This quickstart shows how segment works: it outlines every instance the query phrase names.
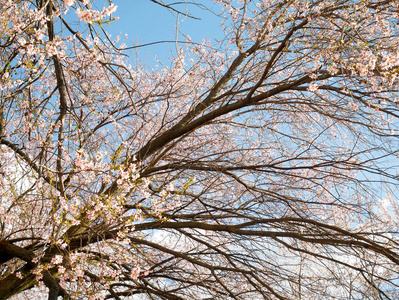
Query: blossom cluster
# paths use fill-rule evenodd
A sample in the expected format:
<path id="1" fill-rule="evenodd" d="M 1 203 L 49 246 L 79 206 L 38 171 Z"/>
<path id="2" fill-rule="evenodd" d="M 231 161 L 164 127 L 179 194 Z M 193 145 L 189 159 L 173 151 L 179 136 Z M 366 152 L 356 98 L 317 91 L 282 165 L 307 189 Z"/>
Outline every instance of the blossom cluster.
<path id="1" fill-rule="evenodd" d="M 102 19 L 107 16 L 109 16 L 114 12 L 116 11 L 117 7 L 117 6 L 113 4 L 108 7 L 109 8 L 103 8 L 102 12 L 98 11 L 89 9 L 85 10 L 80 9 L 76 12 L 79 18 L 80 19 L 86 23 L 90 23 L 90 24 L 96 21 L 100 21 Z"/>

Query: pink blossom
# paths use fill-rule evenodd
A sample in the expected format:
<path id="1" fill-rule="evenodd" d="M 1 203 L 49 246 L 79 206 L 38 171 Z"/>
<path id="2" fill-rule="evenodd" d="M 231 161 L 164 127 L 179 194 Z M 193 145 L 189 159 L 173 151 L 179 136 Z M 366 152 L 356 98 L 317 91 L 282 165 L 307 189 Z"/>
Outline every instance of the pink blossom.
<path id="1" fill-rule="evenodd" d="M 76 276 L 81 277 L 85 276 L 84 275 L 84 273 L 83 269 L 79 268 L 75 268 L 77 269 L 74 269 Z"/>
<path id="2" fill-rule="evenodd" d="M 64 274 L 66 270 L 67 269 L 63 266 L 59 266 L 58 269 L 58 273 L 60 274 Z"/>
<path id="3" fill-rule="evenodd" d="M 141 268 L 140 267 L 139 265 L 138 267 L 137 267 L 132 270 L 130 275 L 132 279 L 136 280 L 139 277 Z"/>
<path id="4" fill-rule="evenodd" d="M 18 43 L 22 46 L 23 46 L 27 43 L 25 39 L 26 38 L 21 37 L 23 38 L 19 38 L 18 41 Z"/>
<path id="5" fill-rule="evenodd" d="M 56 265 L 61 264 L 63 260 L 63 256 L 61 255 L 56 255 L 52 258 L 51 263 L 52 263 Z"/>
<path id="6" fill-rule="evenodd" d="M 103 15 L 107 15 L 108 17 L 110 15 L 117 10 L 117 5 L 113 4 L 111 5 L 107 8 L 104 8 L 102 12 Z"/>
<path id="7" fill-rule="evenodd" d="M 313 82 L 309 85 L 308 90 L 308 91 L 313 92 L 315 92 L 318 88 L 319 86 L 315 83 Z"/>

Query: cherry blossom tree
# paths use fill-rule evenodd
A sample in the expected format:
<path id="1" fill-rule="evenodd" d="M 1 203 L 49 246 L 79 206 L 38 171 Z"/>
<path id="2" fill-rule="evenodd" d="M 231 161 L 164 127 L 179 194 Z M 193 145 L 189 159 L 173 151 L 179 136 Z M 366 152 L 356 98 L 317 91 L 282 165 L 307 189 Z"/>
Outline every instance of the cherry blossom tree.
<path id="1" fill-rule="evenodd" d="M 193 43 L 187 35 L 184 43 L 176 43 L 176 55 L 161 67 L 151 68 L 133 58 L 128 44 L 107 34 L 104 24 L 117 25 L 117 7 L 114 3 L 89 0 L 0 0 L 0 287 L 0 299 L 241 299 L 399 299 L 399 213 L 397 172 L 399 95 L 399 0 L 214 0 L 224 12 L 220 16 L 225 36 L 224 40 Z M 192 17 L 188 8 L 196 3 L 175 4 L 151 0 L 178 15 Z"/>

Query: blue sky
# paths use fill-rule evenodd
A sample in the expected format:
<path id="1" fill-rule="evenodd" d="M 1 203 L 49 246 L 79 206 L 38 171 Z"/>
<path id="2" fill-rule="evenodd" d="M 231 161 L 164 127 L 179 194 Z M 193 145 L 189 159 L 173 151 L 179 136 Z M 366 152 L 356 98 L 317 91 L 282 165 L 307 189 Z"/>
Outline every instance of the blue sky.
<path id="1" fill-rule="evenodd" d="M 149 43 L 164 40 L 175 41 L 175 29 L 178 20 L 179 22 L 179 29 L 190 36 L 194 42 L 201 42 L 203 38 L 216 39 L 222 39 L 224 35 L 220 25 L 222 18 L 217 16 L 209 11 L 193 6 L 189 6 L 189 11 L 196 17 L 200 18 L 200 20 L 191 19 L 171 12 L 165 8 L 153 3 L 149 0 L 115 0 L 114 3 L 119 6 L 114 16 L 120 17 L 119 21 L 111 22 L 110 26 L 104 25 L 105 29 L 115 37 L 120 33 L 124 34 L 128 34 L 128 45 L 132 45 L 133 41 L 137 40 L 139 44 Z M 159 59 L 163 61 L 172 56 L 171 52 L 175 47 L 174 43 L 164 43 L 145 47 L 140 50 L 140 53 L 143 58 L 148 57 L 148 65 L 155 64 L 154 55 Z M 215 11 L 221 11 L 220 7 L 212 1 L 204 0 L 200 2 Z M 180 5 L 178 9 L 185 10 L 184 5 Z M 179 39 L 185 40 L 180 34 Z"/>

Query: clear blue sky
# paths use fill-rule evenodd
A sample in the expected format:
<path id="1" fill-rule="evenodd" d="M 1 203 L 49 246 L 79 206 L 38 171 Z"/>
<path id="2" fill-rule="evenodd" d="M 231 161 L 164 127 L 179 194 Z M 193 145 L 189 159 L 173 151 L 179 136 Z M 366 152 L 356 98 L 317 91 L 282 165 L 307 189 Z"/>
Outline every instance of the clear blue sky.
<path id="1" fill-rule="evenodd" d="M 104 25 L 106 30 L 115 38 L 119 33 L 128 34 L 128 46 L 132 45 L 134 40 L 141 44 L 165 40 L 175 41 L 175 30 L 177 22 L 177 16 L 179 21 L 179 29 L 190 36 L 194 42 L 201 42 L 204 38 L 215 39 L 222 39 L 224 35 L 220 25 L 222 18 L 217 16 L 209 11 L 197 7 L 192 5 L 188 7 L 190 13 L 201 20 L 196 20 L 172 13 L 165 8 L 158 5 L 148 0 L 115 0 L 114 3 L 119 7 L 114 15 L 120 18 L 119 20 L 111 23 L 110 26 Z M 175 47 L 174 43 L 167 43 L 149 46 L 142 48 L 140 52 L 142 58 L 148 57 L 148 65 L 155 65 L 154 56 L 163 61 L 172 56 L 171 52 Z M 220 7 L 212 1 L 204 0 L 200 2 L 213 10 L 221 12 Z M 178 7 L 184 11 L 184 4 Z M 179 41 L 185 39 L 179 34 Z"/>

